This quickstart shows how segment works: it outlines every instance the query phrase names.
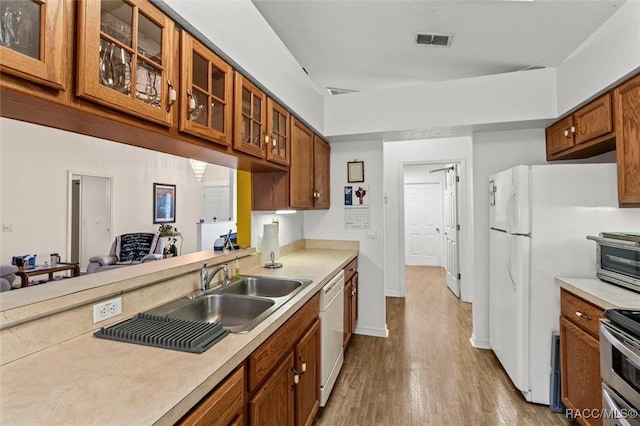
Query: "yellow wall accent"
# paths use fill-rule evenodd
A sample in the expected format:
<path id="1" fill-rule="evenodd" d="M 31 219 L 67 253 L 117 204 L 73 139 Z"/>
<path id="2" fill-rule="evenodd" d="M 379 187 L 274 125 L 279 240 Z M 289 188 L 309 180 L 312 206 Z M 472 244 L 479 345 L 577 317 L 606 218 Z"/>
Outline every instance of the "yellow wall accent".
<path id="1" fill-rule="evenodd" d="M 252 186 L 251 182 L 252 174 L 247 171 L 237 170 L 237 226 L 238 244 L 243 247 L 251 245 L 251 194 Z"/>

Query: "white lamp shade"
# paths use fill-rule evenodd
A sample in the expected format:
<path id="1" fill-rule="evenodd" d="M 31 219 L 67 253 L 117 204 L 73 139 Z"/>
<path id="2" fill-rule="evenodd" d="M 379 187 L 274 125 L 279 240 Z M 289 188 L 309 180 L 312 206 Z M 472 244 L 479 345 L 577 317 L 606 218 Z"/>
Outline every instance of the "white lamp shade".
<path id="1" fill-rule="evenodd" d="M 202 181 L 202 179 L 206 169 L 207 163 L 202 161 L 191 159 L 190 158 L 190 162 L 192 170 L 198 181 Z"/>

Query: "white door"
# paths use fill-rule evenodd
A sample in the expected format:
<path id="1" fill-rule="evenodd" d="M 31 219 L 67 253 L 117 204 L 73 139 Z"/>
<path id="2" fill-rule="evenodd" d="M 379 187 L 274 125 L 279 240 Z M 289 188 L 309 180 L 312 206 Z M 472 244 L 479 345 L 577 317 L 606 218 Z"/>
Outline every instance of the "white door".
<path id="1" fill-rule="evenodd" d="M 442 195 L 440 182 L 432 182 L 428 183 L 409 183 L 405 185 L 405 264 L 415 266 L 442 266 L 441 259 L 441 239 L 440 234 L 442 226 Z"/>
<path id="2" fill-rule="evenodd" d="M 460 289 L 458 243 L 459 223 L 458 219 L 457 198 L 458 176 L 457 169 L 457 165 L 452 165 L 446 170 L 445 189 L 444 228 L 445 236 L 445 264 L 447 285 L 456 296 L 460 298 Z"/>
<path id="3" fill-rule="evenodd" d="M 78 240 L 69 245 L 78 247 L 79 258 L 77 260 L 82 270 L 86 269 L 89 258 L 98 255 L 107 255 L 112 242 L 110 218 L 111 207 L 110 178 L 81 175 L 74 175 L 72 179 L 80 181 L 80 190 L 75 192 L 79 195 L 79 216 L 77 221 L 79 229 L 71 234 Z"/>

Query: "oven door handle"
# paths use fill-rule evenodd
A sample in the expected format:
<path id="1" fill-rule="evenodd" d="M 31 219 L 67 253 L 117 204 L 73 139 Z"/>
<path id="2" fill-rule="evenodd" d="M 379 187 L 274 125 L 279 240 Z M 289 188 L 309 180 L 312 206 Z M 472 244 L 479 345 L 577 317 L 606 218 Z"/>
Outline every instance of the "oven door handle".
<path id="1" fill-rule="evenodd" d="M 617 422 L 620 426 L 630 426 L 630 423 L 626 420 L 621 408 L 618 404 L 612 397 L 607 389 L 603 387 L 602 394 L 606 404 L 609 407 L 615 412 L 615 416 L 613 416 Z M 603 409 L 607 409 L 604 406 Z"/>
<path id="2" fill-rule="evenodd" d="M 586 236 L 587 239 L 595 241 L 599 243 L 603 243 L 613 245 L 618 245 L 636 247 L 640 247 L 640 243 L 639 242 L 623 240 L 608 238 L 596 236 Z"/>
<path id="3" fill-rule="evenodd" d="M 608 326 L 604 323 L 601 323 L 600 331 L 601 333 L 601 338 L 605 338 L 611 345 L 617 349 L 630 360 L 637 364 L 640 364 L 640 358 L 637 353 L 634 353 L 624 342 L 625 337 L 613 330 Z"/>

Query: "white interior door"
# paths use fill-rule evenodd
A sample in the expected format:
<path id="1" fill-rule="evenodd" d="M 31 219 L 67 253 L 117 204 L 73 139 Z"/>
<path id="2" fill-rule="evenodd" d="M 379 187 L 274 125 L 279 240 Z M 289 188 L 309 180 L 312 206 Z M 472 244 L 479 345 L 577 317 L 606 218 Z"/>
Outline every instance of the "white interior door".
<path id="1" fill-rule="evenodd" d="M 457 203 L 458 181 L 457 165 L 452 165 L 446 170 L 445 189 L 444 223 L 445 243 L 445 264 L 447 285 L 456 297 L 460 297 L 459 258 L 458 236 L 459 232 L 459 225 Z"/>
<path id="2" fill-rule="evenodd" d="M 440 182 L 431 182 L 427 183 L 405 183 L 405 264 L 415 266 L 442 266 L 441 253 L 442 248 L 441 239 L 442 217 L 442 193 Z"/>
<path id="3" fill-rule="evenodd" d="M 79 198 L 78 202 L 79 206 L 79 216 L 77 221 L 79 228 L 76 232 L 72 232 L 72 238 L 77 238 L 76 242 L 72 242 L 71 247 L 77 246 L 77 251 L 79 255 L 78 261 L 82 270 L 86 269 L 89 258 L 98 255 L 107 255 L 112 242 L 111 231 L 111 196 L 110 192 L 111 184 L 110 178 L 84 175 L 74 175 L 72 179 L 80 181 L 79 191 L 74 191 Z"/>

